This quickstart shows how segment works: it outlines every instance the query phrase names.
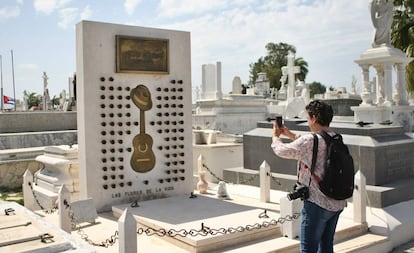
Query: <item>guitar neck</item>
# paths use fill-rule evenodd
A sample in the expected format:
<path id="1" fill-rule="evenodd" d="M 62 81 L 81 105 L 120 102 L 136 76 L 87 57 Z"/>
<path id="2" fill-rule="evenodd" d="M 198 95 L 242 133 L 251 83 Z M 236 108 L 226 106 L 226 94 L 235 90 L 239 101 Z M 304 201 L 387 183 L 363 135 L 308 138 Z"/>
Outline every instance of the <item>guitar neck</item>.
<path id="1" fill-rule="evenodd" d="M 140 133 L 145 133 L 145 111 L 141 110 L 140 111 Z"/>

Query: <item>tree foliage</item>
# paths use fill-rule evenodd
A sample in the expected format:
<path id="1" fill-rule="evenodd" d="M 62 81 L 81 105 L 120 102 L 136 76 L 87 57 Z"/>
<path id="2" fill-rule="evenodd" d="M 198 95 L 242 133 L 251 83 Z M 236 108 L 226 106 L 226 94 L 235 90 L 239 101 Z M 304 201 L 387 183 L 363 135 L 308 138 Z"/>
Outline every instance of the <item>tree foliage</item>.
<path id="1" fill-rule="evenodd" d="M 414 57 L 414 0 L 394 0 L 394 16 L 392 28 L 391 38 L 391 42 L 393 46 L 400 49 L 405 52 L 408 57 Z M 406 74 L 407 89 L 410 94 L 414 94 L 414 61 L 412 61 L 407 65 Z"/>
<path id="2" fill-rule="evenodd" d="M 28 103 L 29 109 L 34 106 L 39 106 L 40 102 L 41 102 L 40 95 L 34 92 L 29 92 L 25 90 L 24 93 L 24 97 L 27 101 Z"/>
<path id="3" fill-rule="evenodd" d="M 323 85 L 319 82 L 311 82 L 313 83 L 309 84 L 310 97 L 313 98 L 315 94 L 324 94 L 326 91 L 326 86 Z"/>
<path id="4" fill-rule="evenodd" d="M 279 89 L 281 85 L 280 80 L 282 76 L 282 72 L 281 68 L 287 65 L 287 57 L 290 51 L 296 54 L 296 48 L 293 46 L 286 43 L 280 43 L 276 44 L 271 42 L 265 46 L 268 55 L 259 58 L 256 62 L 250 64 L 250 74 L 249 85 L 253 85 L 258 77 L 258 73 L 265 72 L 270 83 L 270 87 Z M 303 81 L 308 73 L 308 65 L 306 61 L 302 58 L 296 58 L 295 61 L 295 65 L 300 66 L 301 72 L 297 76 L 298 79 Z"/>

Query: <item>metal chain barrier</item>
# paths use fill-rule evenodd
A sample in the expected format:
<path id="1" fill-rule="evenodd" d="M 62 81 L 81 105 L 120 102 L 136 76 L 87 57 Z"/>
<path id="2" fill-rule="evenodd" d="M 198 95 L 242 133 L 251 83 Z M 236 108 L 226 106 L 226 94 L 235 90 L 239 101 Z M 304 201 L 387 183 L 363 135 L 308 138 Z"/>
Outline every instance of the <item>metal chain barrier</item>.
<path id="1" fill-rule="evenodd" d="M 33 195 L 34 199 L 36 203 L 41 209 L 44 213 L 49 214 L 51 214 L 57 211 L 58 209 L 58 207 L 56 203 L 55 204 L 52 208 L 53 209 L 48 209 L 43 206 L 40 202 L 35 192 L 34 191 L 33 187 L 32 182 L 28 182 L 28 184 L 30 188 Z"/>
<path id="2" fill-rule="evenodd" d="M 206 226 L 201 222 L 201 229 L 192 229 L 188 230 L 182 229 L 178 230 L 172 229 L 167 230 L 165 229 L 143 228 L 139 228 L 137 232 L 139 235 L 144 234 L 148 236 L 156 235 L 162 237 L 181 237 L 194 236 L 192 237 L 200 236 L 233 234 L 233 233 L 240 232 L 251 231 L 255 229 L 259 229 L 277 225 L 282 224 L 287 221 L 291 221 L 300 217 L 300 213 L 296 213 L 292 215 L 286 215 L 285 217 L 281 217 L 277 219 L 273 219 L 269 221 L 265 221 L 261 223 L 256 223 L 252 225 L 241 226 L 235 227 L 221 228 L 213 229 Z"/>
<path id="3" fill-rule="evenodd" d="M 93 246 L 103 247 L 108 248 L 109 246 L 113 246 L 119 238 L 119 232 L 115 231 L 113 235 L 112 234 L 108 240 L 107 238 L 104 242 L 97 243 L 91 240 L 87 234 L 81 229 L 80 225 L 77 224 L 75 220 L 74 213 L 66 199 L 63 202 L 63 203 L 68 211 L 69 216 L 71 223 L 71 225 L 72 229 L 77 231 L 81 238 L 89 244 Z"/>
<path id="4" fill-rule="evenodd" d="M 267 177 L 268 175 L 277 185 L 281 186 L 282 185 L 278 179 L 275 178 L 277 177 L 272 177 L 274 176 L 270 173 L 267 173 Z"/>
<path id="5" fill-rule="evenodd" d="M 237 184 L 223 179 L 219 177 L 213 172 L 204 164 L 203 163 L 203 168 L 204 168 L 215 178 L 219 181 L 224 181 L 222 182 L 233 184 Z M 237 183 L 238 184 L 248 184 L 254 180 L 256 178 L 260 176 L 257 174 L 254 175 L 244 180 Z"/>

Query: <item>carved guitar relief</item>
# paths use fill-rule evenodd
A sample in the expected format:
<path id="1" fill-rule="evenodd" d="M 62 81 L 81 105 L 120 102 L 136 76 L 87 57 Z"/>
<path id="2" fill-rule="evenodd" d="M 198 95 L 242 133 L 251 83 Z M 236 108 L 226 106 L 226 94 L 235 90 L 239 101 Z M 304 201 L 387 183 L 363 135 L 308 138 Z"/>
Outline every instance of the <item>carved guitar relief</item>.
<path id="1" fill-rule="evenodd" d="M 153 150 L 152 151 L 153 140 L 151 136 L 145 133 L 145 111 L 152 109 L 152 104 L 151 95 L 149 89 L 144 85 L 141 84 L 131 90 L 130 96 L 133 102 L 140 110 L 140 133 L 133 138 L 133 143 L 134 151 L 130 163 L 134 171 L 142 173 L 150 171 L 154 168 L 156 159 Z"/>

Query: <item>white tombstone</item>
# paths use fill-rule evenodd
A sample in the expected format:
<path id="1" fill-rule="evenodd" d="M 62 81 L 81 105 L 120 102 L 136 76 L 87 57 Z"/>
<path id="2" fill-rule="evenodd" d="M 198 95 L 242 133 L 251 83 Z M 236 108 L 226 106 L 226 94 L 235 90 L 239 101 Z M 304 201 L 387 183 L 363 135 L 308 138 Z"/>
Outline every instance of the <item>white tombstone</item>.
<path id="1" fill-rule="evenodd" d="M 233 79 L 232 84 L 232 94 L 241 94 L 242 92 L 242 84 L 241 80 L 239 76 L 235 76 Z"/>
<path id="2" fill-rule="evenodd" d="M 213 99 L 218 100 L 222 98 L 221 79 L 221 62 L 217 62 L 215 66 L 215 64 L 203 64 L 202 67 L 202 85 L 201 98 L 204 99 Z"/>
<path id="3" fill-rule="evenodd" d="M 269 93 L 270 88 L 270 84 L 268 79 L 267 78 L 266 73 L 262 72 L 260 73 L 258 73 L 258 77 L 255 83 L 255 94 L 260 95 L 265 95 Z"/>
<path id="4" fill-rule="evenodd" d="M 76 85 L 79 158 L 80 199 L 92 198 L 98 212 L 111 210 L 114 205 L 123 204 L 190 193 L 193 189 L 192 160 L 192 105 L 190 37 L 189 32 L 86 21 L 82 21 L 76 25 L 77 57 Z M 150 58 L 144 61 L 131 55 L 145 55 Z"/>

